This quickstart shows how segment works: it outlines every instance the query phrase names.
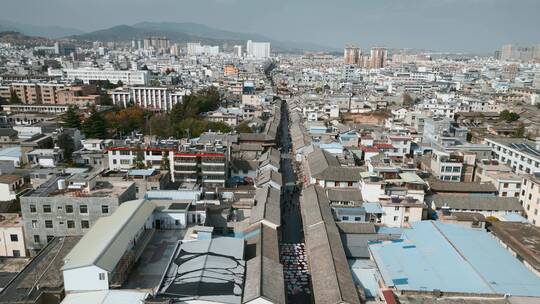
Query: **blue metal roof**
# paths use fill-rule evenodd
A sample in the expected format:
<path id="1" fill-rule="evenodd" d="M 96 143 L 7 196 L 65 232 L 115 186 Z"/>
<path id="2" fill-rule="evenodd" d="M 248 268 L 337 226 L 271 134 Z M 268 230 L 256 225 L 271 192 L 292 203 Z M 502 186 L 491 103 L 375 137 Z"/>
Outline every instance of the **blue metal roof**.
<path id="1" fill-rule="evenodd" d="M 386 284 L 401 290 L 410 290 L 431 291 L 437 289 L 442 291 L 455 292 L 489 294 L 507 294 L 523 296 L 540 296 L 540 279 L 515 258 L 484 230 L 466 228 L 461 226 L 430 221 L 412 223 L 412 229 L 405 229 L 402 236 L 403 242 L 386 242 L 369 244 L 370 250 Z"/>
<path id="2" fill-rule="evenodd" d="M 22 154 L 22 150 L 20 146 L 14 146 L 16 147 L 11 147 L 3 149 L 0 149 L 0 156 L 11 157 L 20 158 Z"/>
<path id="3" fill-rule="evenodd" d="M 376 202 L 364 202 L 362 205 L 362 206 L 365 210 L 366 213 L 375 214 L 382 214 L 383 212 L 382 208 L 380 204 Z"/>
<path id="4" fill-rule="evenodd" d="M 128 171 L 128 175 L 133 176 L 151 176 L 154 174 L 155 170 L 155 169 L 151 168 L 153 169 L 131 169 Z"/>
<path id="5" fill-rule="evenodd" d="M 497 217 L 503 221 L 511 222 L 515 222 L 528 223 L 528 220 L 522 216 L 516 213 L 509 213 Z"/>

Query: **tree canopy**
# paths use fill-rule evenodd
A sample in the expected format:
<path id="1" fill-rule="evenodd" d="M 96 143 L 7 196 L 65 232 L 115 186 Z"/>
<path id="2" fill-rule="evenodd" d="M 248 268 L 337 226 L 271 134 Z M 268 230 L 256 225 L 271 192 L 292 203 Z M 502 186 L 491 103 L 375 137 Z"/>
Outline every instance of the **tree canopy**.
<path id="1" fill-rule="evenodd" d="M 101 113 L 97 112 L 95 108 L 93 108 L 91 113 L 89 117 L 83 122 L 81 126 L 81 130 L 86 137 L 87 138 L 94 138 L 103 139 L 107 138 L 107 122 L 104 117 Z"/>
<path id="2" fill-rule="evenodd" d="M 519 114 L 515 113 L 516 112 L 511 112 L 507 110 L 502 110 L 499 115 L 501 120 L 503 120 L 507 122 L 512 122 L 516 121 L 520 118 Z"/>
<path id="3" fill-rule="evenodd" d="M 80 129 L 81 125 L 81 122 L 80 117 L 75 107 L 73 106 L 69 106 L 63 118 L 64 122 L 64 127 L 69 128 L 75 128 Z"/>

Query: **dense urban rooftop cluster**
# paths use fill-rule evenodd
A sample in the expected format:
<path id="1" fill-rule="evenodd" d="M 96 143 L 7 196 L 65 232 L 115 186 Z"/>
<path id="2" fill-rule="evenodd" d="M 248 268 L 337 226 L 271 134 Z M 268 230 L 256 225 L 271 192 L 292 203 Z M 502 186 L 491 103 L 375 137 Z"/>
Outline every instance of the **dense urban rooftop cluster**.
<path id="1" fill-rule="evenodd" d="M 0 48 L 0 303 L 108 303 L 486 303 L 538 303 L 540 299 L 540 73 L 540 47 L 504 46 L 492 56 L 445 55 L 374 47 L 367 52 L 355 46 L 346 46 L 343 55 L 320 53 L 291 54 L 271 51 L 268 41 L 219 46 L 196 42 L 184 44 L 171 42 L 167 37 L 149 37 L 128 42 L 97 42 L 81 44 L 66 40 L 30 45 L 2 42 Z"/>

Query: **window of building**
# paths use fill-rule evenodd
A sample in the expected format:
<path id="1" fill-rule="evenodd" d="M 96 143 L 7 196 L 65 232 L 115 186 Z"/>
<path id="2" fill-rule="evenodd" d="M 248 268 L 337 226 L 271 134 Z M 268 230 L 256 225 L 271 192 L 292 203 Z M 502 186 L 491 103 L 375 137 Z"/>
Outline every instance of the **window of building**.
<path id="1" fill-rule="evenodd" d="M 12 253 L 13 253 L 13 257 L 20 257 L 21 255 L 20 250 L 13 250 Z"/>
<path id="2" fill-rule="evenodd" d="M 45 228 L 53 228 L 53 221 L 51 220 L 45 220 Z"/>
<path id="3" fill-rule="evenodd" d="M 396 206 L 395 209 L 395 211 L 399 211 L 400 207 L 398 206 Z"/>
<path id="4" fill-rule="evenodd" d="M 88 213 L 88 209 L 87 205 L 80 205 L 80 206 L 79 210 L 81 214 L 86 214 Z"/>
<path id="5" fill-rule="evenodd" d="M 37 229 L 38 227 L 38 221 L 36 220 L 32 220 L 31 223 L 31 225 L 33 229 Z"/>
<path id="6" fill-rule="evenodd" d="M 131 164 L 131 160 L 125 159 L 121 159 L 120 162 L 121 165 L 129 165 Z"/>
<path id="7" fill-rule="evenodd" d="M 38 235 L 34 235 L 33 240 L 34 238 L 34 243 L 36 243 L 36 244 L 40 243 L 40 236 Z"/>
<path id="8" fill-rule="evenodd" d="M 36 207 L 35 205 L 30 205 L 29 208 L 30 208 L 30 212 L 32 213 L 36 213 L 37 212 Z"/>
<path id="9" fill-rule="evenodd" d="M 108 214 L 109 212 L 109 206 L 107 205 L 102 205 L 101 208 L 102 214 Z"/>
<path id="10" fill-rule="evenodd" d="M 176 226 L 180 226 L 180 220 L 175 220 L 175 224 Z"/>
<path id="11" fill-rule="evenodd" d="M 47 235 L 47 243 L 51 242 L 54 238 L 54 236 L 52 235 Z"/>
<path id="12" fill-rule="evenodd" d="M 75 228 L 75 222 L 72 220 L 68 220 L 67 223 L 67 228 L 71 229 Z"/>
<path id="13" fill-rule="evenodd" d="M 393 220 L 396 221 L 398 220 L 398 216 L 394 216 Z"/>
<path id="14" fill-rule="evenodd" d="M 342 219 L 344 221 L 348 221 L 349 219 L 349 217 L 347 216 L 343 216 Z"/>
<path id="15" fill-rule="evenodd" d="M 360 220 L 361 222 L 361 217 L 355 217 L 355 221 L 359 222 Z"/>
<path id="16" fill-rule="evenodd" d="M 89 221 L 87 220 L 82 220 L 81 223 L 81 228 L 84 229 L 88 229 L 89 227 Z"/>
<path id="17" fill-rule="evenodd" d="M 506 197 L 507 196 L 507 192 L 502 192 L 501 196 L 502 194 L 502 197 Z"/>
<path id="18" fill-rule="evenodd" d="M 105 273 L 99 273 L 99 280 L 105 280 Z"/>
<path id="19" fill-rule="evenodd" d="M 18 242 L 18 235 L 14 234 L 10 234 L 10 240 L 13 242 Z"/>
<path id="20" fill-rule="evenodd" d="M 65 208 L 65 212 L 68 213 L 73 213 L 73 206 L 71 205 L 66 205 Z"/>
<path id="21" fill-rule="evenodd" d="M 51 213 L 51 205 L 43 205 L 43 212 L 46 213 Z"/>
<path id="22" fill-rule="evenodd" d="M 405 216 L 404 218 L 404 222 L 408 222 L 409 220 L 409 216 Z"/>

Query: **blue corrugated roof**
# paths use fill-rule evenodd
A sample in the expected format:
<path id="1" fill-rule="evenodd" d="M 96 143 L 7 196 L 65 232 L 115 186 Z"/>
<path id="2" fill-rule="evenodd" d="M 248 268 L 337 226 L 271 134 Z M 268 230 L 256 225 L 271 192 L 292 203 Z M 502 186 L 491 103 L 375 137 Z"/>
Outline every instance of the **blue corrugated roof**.
<path id="1" fill-rule="evenodd" d="M 514 222 L 518 222 L 527 223 L 528 221 L 527 219 L 520 215 L 516 213 L 509 213 L 497 217 L 503 221 Z"/>
<path id="2" fill-rule="evenodd" d="M 17 147 L 4 148 L 6 149 L 0 149 L 0 156 L 12 157 L 16 157 L 20 158 L 22 154 L 22 151 L 20 146 L 15 146 Z"/>
<path id="3" fill-rule="evenodd" d="M 366 213 L 377 214 L 382 214 L 383 212 L 382 208 L 380 204 L 376 202 L 364 202 L 362 205 L 363 209 L 364 208 Z"/>
<path id="4" fill-rule="evenodd" d="M 133 176 L 150 176 L 154 174 L 155 170 L 155 169 L 151 168 L 153 169 L 131 169 L 128 171 L 128 175 Z"/>
<path id="5" fill-rule="evenodd" d="M 466 228 L 461 226 L 429 221 L 412 223 L 412 228 L 404 230 L 403 243 L 385 242 L 378 244 L 368 244 L 373 256 L 386 283 L 399 289 L 429 291 L 437 289 L 442 291 L 487 294 L 509 294 L 523 296 L 540 296 L 540 279 L 516 259 L 493 238 L 486 231 Z"/>

